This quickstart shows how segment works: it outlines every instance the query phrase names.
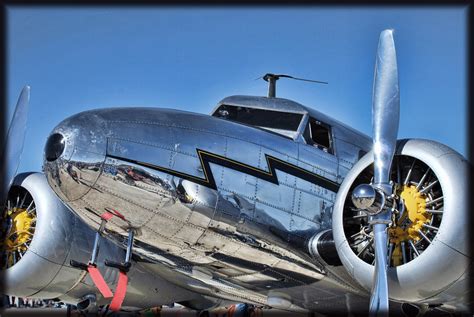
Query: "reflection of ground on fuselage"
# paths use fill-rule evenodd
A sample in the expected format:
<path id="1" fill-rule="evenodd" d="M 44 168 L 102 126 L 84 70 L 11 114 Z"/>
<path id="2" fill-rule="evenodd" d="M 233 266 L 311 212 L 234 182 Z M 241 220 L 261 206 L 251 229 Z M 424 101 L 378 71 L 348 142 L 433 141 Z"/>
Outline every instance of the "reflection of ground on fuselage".
<path id="1" fill-rule="evenodd" d="M 155 177 L 151 174 L 141 168 L 137 168 L 129 165 L 122 164 L 117 166 L 109 165 L 104 165 L 104 173 L 109 174 L 120 180 L 128 185 L 134 186 L 138 186 L 137 182 L 138 183 L 143 183 L 147 185 L 154 186 L 158 185 L 165 188 L 170 187 L 159 178 Z"/>
<path id="2" fill-rule="evenodd" d="M 66 170 L 67 172 L 75 182 L 79 183 L 79 180 L 77 172 L 73 168 L 73 164 L 72 162 L 68 164 Z"/>

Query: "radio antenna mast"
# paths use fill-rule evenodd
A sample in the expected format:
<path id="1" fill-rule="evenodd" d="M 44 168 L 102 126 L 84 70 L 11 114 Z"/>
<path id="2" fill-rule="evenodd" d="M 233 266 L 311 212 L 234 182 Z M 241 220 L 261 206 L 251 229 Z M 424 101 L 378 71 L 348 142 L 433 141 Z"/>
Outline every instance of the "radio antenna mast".
<path id="1" fill-rule="evenodd" d="M 268 82 L 268 98 L 275 98 L 276 94 L 276 81 L 281 78 L 286 78 L 303 81 L 322 84 L 328 84 L 328 82 L 313 80 L 294 77 L 289 75 L 281 74 L 276 74 L 268 73 L 261 77 L 262 79 Z"/>

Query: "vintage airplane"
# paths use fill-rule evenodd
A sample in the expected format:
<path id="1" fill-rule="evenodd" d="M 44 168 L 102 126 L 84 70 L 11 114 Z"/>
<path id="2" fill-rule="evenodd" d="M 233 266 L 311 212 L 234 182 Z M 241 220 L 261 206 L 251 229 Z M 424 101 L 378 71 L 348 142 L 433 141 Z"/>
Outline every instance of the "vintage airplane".
<path id="1" fill-rule="evenodd" d="M 468 253 L 467 162 L 459 153 L 435 141 L 417 139 L 397 140 L 399 113 L 399 94 L 397 64 L 392 30 L 384 30 L 380 36 L 376 61 L 373 102 L 373 139 L 317 111 L 290 100 L 275 97 L 275 83 L 281 75 L 267 74 L 264 79 L 269 82 L 269 97 L 233 96 L 222 99 L 210 115 L 161 108 L 110 108 L 83 112 L 66 119 L 50 133 L 44 151 L 44 173 L 20 174 L 12 181 L 15 172 L 9 172 L 7 187 L 12 183 L 6 206 L 6 271 L 7 293 L 19 296 L 58 298 L 84 309 L 107 304 L 114 310 L 129 310 L 176 302 L 199 311 L 239 302 L 291 312 L 374 314 L 400 313 L 409 310 L 444 312 L 468 312 L 470 303 L 468 271 L 471 259 Z M 29 87 L 25 89 L 20 97 L 10 134 L 17 141 L 24 137 L 20 132 L 29 97 Z M 10 142 L 9 161 L 16 171 L 21 142 Z"/>

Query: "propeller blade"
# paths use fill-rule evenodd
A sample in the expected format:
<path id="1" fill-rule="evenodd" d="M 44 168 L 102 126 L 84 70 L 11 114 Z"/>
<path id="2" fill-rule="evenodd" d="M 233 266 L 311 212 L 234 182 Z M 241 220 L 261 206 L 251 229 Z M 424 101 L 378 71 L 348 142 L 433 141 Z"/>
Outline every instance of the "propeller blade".
<path id="1" fill-rule="evenodd" d="M 399 89 L 397 63 L 395 46 L 393 36 L 393 30 L 383 30 L 380 35 L 377 52 L 373 91 L 373 105 L 372 109 L 374 168 L 374 186 L 383 191 L 385 196 L 391 196 L 393 186 L 389 183 L 391 166 L 396 146 L 399 121 Z M 388 315 L 389 304 L 387 272 L 387 224 L 390 223 L 391 214 L 388 209 L 374 216 L 372 220 L 375 244 L 375 266 L 374 279 L 369 310 L 372 315 Z"/>
<path id="2" fill-rule="evenodd" d="M 18 170 L 21 159 L 27 127 L 28 112 L 30 95 L 30 86 L 25 86 L 22 90 L 17 102 L 17 103 L 13 117 L 11 121 L 6 140 L 4 146 L 1 163 L 4 170 L 3 186 L 0 198 L 1 200 L 0 206 L 4 204 L 9 189 Z"/>
<path id="3" fill-rule="evenodd" d="M 388 292 L 387 269 L 387 233 L 386 231 L 387 225 L 383 223 L 378 223 L 373 225 L 375 248 L 375 265 L 374 280 L 373 284 L 369 310 L 372 316 L 387 316 L 388 314 L 389 303 Z"/>
<path id="4" fill-rule="evenodd" d="M 374 185 L 379 187 L 388 194 L 384 185 L 389 183 L 391 165 L 395 150 L 396 145 L 399 121 L 399 89 L 397 63 L 395 47 L 392 30 L 384 30 L 380 35 L 377 53 L 373 91 L 373 106 L 372 110 L 373 114 L 373 140 L 374 162 Z"/>

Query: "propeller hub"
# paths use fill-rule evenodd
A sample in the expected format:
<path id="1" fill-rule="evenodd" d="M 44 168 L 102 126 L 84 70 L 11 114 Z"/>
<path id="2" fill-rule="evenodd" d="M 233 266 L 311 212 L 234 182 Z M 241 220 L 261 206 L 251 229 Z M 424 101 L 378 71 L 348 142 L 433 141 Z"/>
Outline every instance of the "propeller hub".
<path id="1" fill-rule="evenodd" d="M 355 206 L 360 209 L 365 209 L 369 207 L 374 203 L 376 196 L 376 192 L 374 188 L 370 185 L 368 184 L 361 184 L 354 189 L 352 193 L 352 201 Z"/>
<path id="2" fill-rule="evenodd" d="M 386 199 L 384 194 L 380 189 L 376 188 L 369 184 L 360 184 L 353 190 L 351 198 L 353 203 L 356 208 L 363 210 L 370 215 L 375 215 L 381 212 L 385 204 Z"/>

